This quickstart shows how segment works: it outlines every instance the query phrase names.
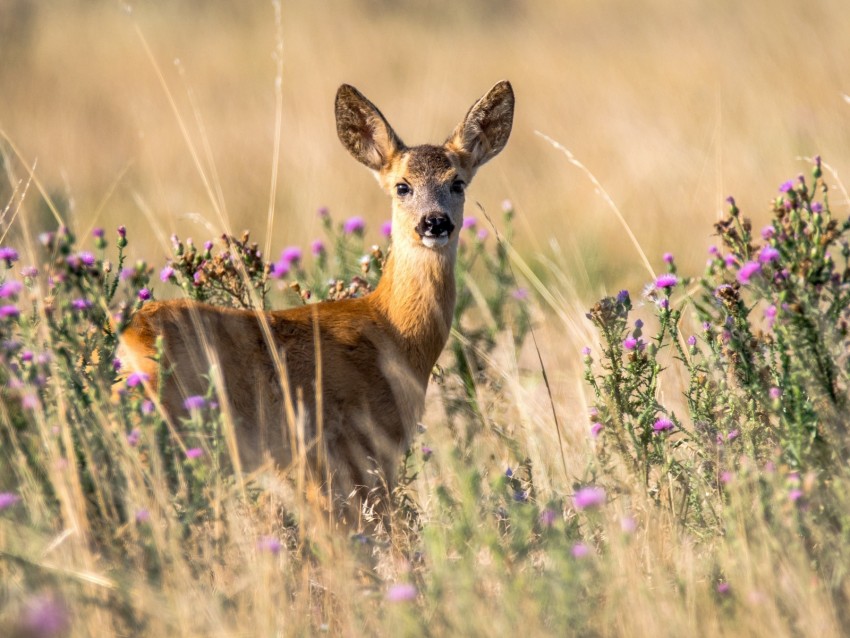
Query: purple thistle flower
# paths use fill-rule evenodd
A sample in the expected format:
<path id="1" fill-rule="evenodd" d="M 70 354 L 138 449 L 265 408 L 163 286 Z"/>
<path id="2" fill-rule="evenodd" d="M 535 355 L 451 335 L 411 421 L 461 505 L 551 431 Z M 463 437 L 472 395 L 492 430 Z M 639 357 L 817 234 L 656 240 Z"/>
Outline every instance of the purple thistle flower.
<path id="1" fill-rule="evenodd" d="M 666 432 L 672 430 L 674 426 L 673 422 L 669 419 L 663 417 L 656 420 L 653 425 L 653 431 L 658 432 Z"/>
<path id="2" fill-rule="evenodd" d="M 105 230 L 103 228 L 97 227 L 92 230 L 92 236 L 98 239 L 100 239 L 104 238 L 105 234 Z"/>
<path id="3" fill-rule="evenodd" d="M 121 239 L 127 238 L 126 237 L 126 229 L 124 225 L 120 225 L 117 229 L 117 233 Z"/>
<path id="4" fill-rule="evenodd" d="M 275 555 L 279 554 L 282 547 L 282 544 L 280 540 L 272 536 L 262 536 L 257 542 L 257 548 L 261 551 Z"/>
<path id="5" fill-rule="evenodd" d="M 186 458 L 190 460 L 196 459 L 202 456 L 204 453 L 202 449 L 197 447 L 195 448 L 190 448 L 185 451 Z"/>
<path id="6" fill-rule="evenodd" d="M 727 595 L 730 591 L 730 586 L 728 582 L 719 582 L 716 586 L 716 592 L 721 595 Z"/>
<path id="7" fill-rule="evenodd" d="M 792 190 L 794 186 L 794 184 L 792 180 L 791 180 L 784 182 L 780 185 L 779 190 L 779 192 L 786 193 Z"/>
<path id="8" fill-rule="evenodd" d="M 727 441 L 732 441 L 736 439 L 740 435 L 740 431 L 738 429 L 734 429 L 728 433 L 726 437 Z"/>
<path id="9" fill-rule="evenodd" d="M 318 256 L 324 253 L 326 249 L 324 244 L 322 240 L 317 239 L 312 242 L 311 247 L 311 251 L 314 256 Z"/>
<path id="10" fill-rule="evenodd" d="M 590 553 L 590 549 L 586 544 L 582 543 L 576 543 L 571 549 L 571 553 L 573 557 L 577 559 L 581 559 L 587 557 Z"/>
<path id="11" fill-rule="evenodd" d="M 582 348 L 581 353 L 586 357 L 590 356 L 591 354 L 591 348 L 588 346 L 586 346 Z"/>
<path id="12" fill-rule="evenodd" d="M 687 340 L 687 345 L 692 346 L 696 345 L 697 340 L 695 336 L 691 335 Z"/>
<path id="13" fill-rule="evenodd" d="M 141 385 L 150 380 L 149 375 L 143 372 L 138 371 L 130 374 L 127 378 L 126 383 L 127 387 L 135 387 Z"/>
<path id="14" fill-rule="evenodd" d="M 622 345 L 627 351 L 631 351 L 635 350 L 638 346 L 638 340 L 631 336 L 629 336 L 624 340 Z"/>
<path id="15" fill-rule="evenodd" d="M 7 267 L 11 267 L 12 263 L 18 260 L 19 256 L 17 251 L 13 248 L 9 247 L 0 247 L 0 260 L 5 261 L 7 266 Z"/>
<path id="16" fill-rule="evenodd" d="M 322 219 L 327 219 L 330 215 L 328 207 L 324 206 L 317 208 L 317 216 Z"/>
<path id="17" fill-rule="evenodd" d="M 421 448 L 422 455 L 424 460 L 427 460 L 432 456 L 433 452 L 432 448 L 428 446 L 423 444 Z"/>
<path id="18" fill-rule="evenodd" d="M 17 318 L 20 314 L 20 310 L 14 305 L 4 305 L 0 307 L 0 318 Z"/>
<path id="19" fill-rule="evenodd" d="M 409 602 L 415 600 L 418 592 L 414 585 L 407 583 L 399 583 L 391 586 L 388 590 L 386 596 L 387 601 L 396 603 L 401 602 Z"/>
<path id="20" fill-rule="evenodd" d="M 655 286 L 658 288 L 672 288 L 678 283 L 678 279 L 675 275 L 671 273 L 667 273 L 660 276 L 656 279 Z"/>
<path id="21" fill-rule="evenodd" d="M 87 310 L 91 308 L 93 304 L 90 300 L 83 298 L 80 298 L 72 300 L 71 305 L 74 310 L 79 311 L 83 311 Z"/>
<path id="22" fill-rule="evenodd" d="M 769 225 L 764 227 L 761 231 L 761 237 L 766 240 L 770 239 L 770 238 L 774 237 L 776 231 L 773 225 Z"/>
<path id="23" fill-rule="evenodd" d="M 365 229 L 365 222 L 363 218 L 359 216 L 355 216 L 350 218 L 343 223 L 343 232 L 347 234 L 362 234 Z"/>
<path id="24" fill-rule="evenodd" d="M 730 254 L 731 255 L 726 255 L 724 258 L 724 265 L 729 268 L 731 268 L 735 266 L 737 262 L 735 256 Z"/>
<path id="25" fill-rule="evenodd" d="M 141 405 L 141 410 L 142 414 L 148 415 L 153 413 L 155 409 L 155 405 L 152 401 L 148 400 L 144 400 Z"/>
<path id="26" fill-rule="evenodd" d="M 761 271 L 761 265 L 757 262 L 749 261 L 742 265 L 737 275 L 737 279 L 741 284 L 746 285 L 750 283 L 750 279 Z"/>
<path id="27" fill-rule="evenodd" d="M 141 435 L 141 430 L 138 428 L 134 428 L 131 432 L 126 435 L 126 440 L 129 446 L 136 447 L 140 441 Z"/>
<path id="28" fill-rule="evenodd" d="M 26 350 L 21 353 L 21 361 L 24 362 L 30 362 L 33 360 L 34 356 L 33 352 L 29 350 Z"/>
<path id="29" fill-rule="evenodd" d="M 0 492 L 0 510 L 5 509 L 14 505 L 20 501 L 20 497 L 16 494 L 11 492 Z"/>
<path id="30" fill-rule="evenodd" d="M 711 245 L 708 249 L 708 254 L 714 257 L 715 257 L 719 254 L 719 250 L 716 245 Z"/>
<path id="31" fill-rule="evenodd" d="M 668 264 L 672 264 L 674 260 L 674 258 L 673 254 L 669 252 L 665 252 L 663 255 L 663 261 Z"/>
<path id="32" fill-rule="evenodd" d="M 382 235 L 387 238 L 391 237 L 392 231 L 392 221 L 390 220 L 383 223 L 380 230 Z"/>
<path id="33" fill-rule="evenodd" d="M 143 508 L 136 511 L 135 518 L 136 522 L 140 524 L 148 522 L 150 519 L 150 514 L 148 510 Z"/>
<path id="34" fill-rule="evenodd" d="M 166 282 L 172 279 L 175 275 L 175 271 L 173 267 L 169 266 L 165 266 L 160 272 L 159 277 L 162 282 Z"/>
<path id="35" fill-rule="evenodd" d="M 782 393 L 782 391 L 777 387 L 771 387 L 769 390 L 769 395 L 772 400 L 777 400 L 781 397 Z"/>
<path id="36" fill-rule="evenodd" d="M 509 212 L 513 210 L 514 210 L 514 206 L 511 200 L 510 199 L 506 199 L 502 201 L 501 206 L 503 212 Z"/>
<path id="37" fill-rule="evenodd" d="M 789 491 L 788 496 L 789 500 L 795 503 L 801 499 L 804 495 L 801 489 L 796 488 Z"/>
<path id="38" fill-rule="evenodd" d="M 628 290 L 622 290 L 617 293 L 616 301 L 619 303 L 626 303 L 630 300 L 630 296 Z"/>
<path id="39" fill-rule="evenodd" d="M 606 493 L 603 488 L 594 486 L 588 486 L 580 489 L 573 495 L 573 502 L 576 509 L 580 510 L 597 508 L 605 503 L 606 499 Z"/>
<path id="40" fill-rule="evenodd" d="M 477 224 L 477 219 L 473 217 L 469 217 L 463 219 L 462 226 L 463 229 L 474 229 Z"/>
<path id="41" fill-rule="evenodd" d="M 292 264 L 296 264 L 301 261 L 302 257 L 302 251 L 300 247 L 294 246 L 289 246 L 284 249 L 281 254 L 281 261 L 291 265 Z"/>
<path id="42" fill-rule="evenodd" d="M 597 438 L 605 426 L 600 422 L 596 422 L 591 425 L 590 431 L 593 438 Z"/>
<path id="43" fill-rule="evenodd" d="M 816 214 L 820 214 L 823 210 L 823 206 L 821 202 L 816 202 L 812 203 L 811 208 L 812 213 Z"/>
<path id="44" fill-rule="evenodd" d="M 272 278 L 280 279 L 288 275 L 291 267 L 289 262 L 283 260 L 279 260 L 273 264 L 270 273 L 269 273 Z"/>
<path id="45" fill-rule="evenodd" d="M 139 290 L 138 294 L 138 298 L 143 301 L 148 301 L 151 297 L 151 293 L 149 289 L 147 288 L 143 288 Z"/>
<path id="46" fill-rule="evenodd" d="M 64 603 L 52 594 L 42 594 L 30 598 L 24 606 L 19 623 L 23 635 L 41 638 L 47 638 L 67 635 L 70 628 L 70 614 Z"/>
<path id="47" fill-rule="evenodd" d="M 214 244 L 211 240 L 207 240 L 204 244 L 204 249 L 206 253 L 209 253 L 212 249 Z"/>
<path id="48" fill-rule="evenodd" d="M 487 229 L 483 228 L 481 228 L 478 232 L 476 236 L 478 240 L 482 241 L 486 240 L 489 235 L 489 233 Z"/>
<path id="49" fill-rule="evenodd" d="M 91 267 L 95 264 L 96 260 L 95 256 L 90 252 L 85 251 L 78 253 L 79 262 L 83 265 L 87 267 Z"/>
<path id="50" fill-rule="evenodd" d="M 541 512 L 539 516 L 539 520 L 542 526 L 548 528 L 552 527 L 554 524 L 557 516 L 555 511 L 551 509 L 547 508 Z"/>
<path id="51" fill-rule="evenodd" d="M 11 280 L 0 285 L 0 298 L 6 298 L 13 297 L 20 293 L 24 286 L 19 282 L 15 280 Z"/>
<path id="52" fill-rule="evenodd" d="M 758 261 L 762 263 L 767 263 L 775 261 L 779 259 L 780 255 L 779 251 L 775 248 L 768 245 L 763 247 L 759 253 L 758 257 Z"/>
<path id="53" fill-rule="evenodd" d="M 26 266 L 21 269 L 21 275 L 26 278 L 35 278 L 38 274 L 38 269 L 34 266 Z"/>
<path id="54" fill-rule="evenodd" d="M 188 397 L 184 400 L 184 405 L 185 409 L 191 411 L 196 410 L 200 410 L 204 408 L 206 404 L 205 397 L 196 395 Z"/>

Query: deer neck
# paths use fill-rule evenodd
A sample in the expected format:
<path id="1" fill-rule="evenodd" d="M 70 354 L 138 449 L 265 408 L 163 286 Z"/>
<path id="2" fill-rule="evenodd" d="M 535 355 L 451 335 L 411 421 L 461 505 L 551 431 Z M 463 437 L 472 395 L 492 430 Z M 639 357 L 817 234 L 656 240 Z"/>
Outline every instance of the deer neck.
<path id="1" fill-rule="evenodd" d="M 456 260 L 457 246 L 456 239 L 444 248 L 435 250 L 418 246 L 397 246 L 391 252 L 385 265 L 381 280 L 373 295 L 376 308 L 383 314 L 394 331 L 401 347 L 409 359 L 411 368 L 426 380 L 447 341 L 452 324 L 456 297 L 454 270 Z"/>

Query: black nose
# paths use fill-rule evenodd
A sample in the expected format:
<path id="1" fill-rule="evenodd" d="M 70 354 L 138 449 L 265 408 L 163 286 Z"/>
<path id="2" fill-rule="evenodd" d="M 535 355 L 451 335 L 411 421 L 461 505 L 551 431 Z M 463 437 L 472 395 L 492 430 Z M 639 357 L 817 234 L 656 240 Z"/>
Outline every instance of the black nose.
<path id="1" fill-rule="evenodd" d="M 436 213 L 427 215 L 421 219 L 416 229 L 419 235 L 423 237 L 433 237 L 450 236 L 455 227 L 449 217 L 442 213 Z"/>

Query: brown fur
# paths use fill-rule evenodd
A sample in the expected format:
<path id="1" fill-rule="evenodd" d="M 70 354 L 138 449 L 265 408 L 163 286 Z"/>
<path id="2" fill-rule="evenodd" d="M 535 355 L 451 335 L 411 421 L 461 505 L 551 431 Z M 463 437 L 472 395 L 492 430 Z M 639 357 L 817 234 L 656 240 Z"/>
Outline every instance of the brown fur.
<path id="1" fill-rule="evenodd" d="M 382 483 L 391 488 L 396 466 L 422 414 L 429 375 L 448 338 L 455 304 L 454 266 L 463 210 L 463 193 L 451 188 L 459 180 L 468 185 L 478 167 L 502 149 L 508 138 L 513 110 L 513 95 L 509 83 L 501 82 L 475 104 L 445 146 L 405 146 L 376 107 L 352 87 L 343 84 L 336 96 L 336 115 L 339 138 L 354 157 L 376 172 L 382 185 L 393 197 L 393 247 L 378 288 L 367 297 L 265 313 L 214 307 L 185 300 L 151 303 L 140 309 L 122 338 L 122 357 L 131 369 L 148 373 L 153 390 L 159 384 L 157 364 L 153 360 L 158 335 L 163 338 L 164 369 L 170 371 L 160 389 L 165 412 L 173 419 L 182 415 L 184 397 L 206 393 L 211 365 L 220 373 L 225 396 L 220 397 L 233 417 L 242 467 L 254 468 L 269 456 L 281 467 L 290 467 L 304 452 L 315 480 L 325 483 L 329 477 L 335 497 L 347 497 L 354 490 L 371 490 Z M 415 227 L 426 215 L 444 215 L 452 221 L 455 229 L 444 245 L 427 247 Z M 394 191 L 402 181 L 412 190 L 403 197 Z M 304 436 L 299 439 L 293 413 L 303 426 Z"/>

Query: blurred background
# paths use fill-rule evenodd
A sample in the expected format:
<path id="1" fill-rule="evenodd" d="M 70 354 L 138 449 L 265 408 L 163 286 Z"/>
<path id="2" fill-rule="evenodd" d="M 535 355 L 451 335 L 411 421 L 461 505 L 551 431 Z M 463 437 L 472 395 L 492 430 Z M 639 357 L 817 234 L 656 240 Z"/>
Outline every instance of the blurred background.
<path id="1" fill-rule="evenodd" d="M 203 240 L 226 228 L 237 233 L 246 228 L 264 245 L 274 165 L 278 34 L 282 35 L 280 155 L 271 241 L 274 253 L 289 244 L 304 244 L 321 233 L 315 209 L 326 205 L 338 219 L 363 214 L 376 242 L 390 205 L 366 169 L 350 158 L 337 140 L 333 114 L 334 91 L 341 82 L 352 83 L 375 102 L 407 143 L 441 142 L 477 98 L 502 77 L 512 80 L 517 97 L 516 124 L 507 150 L 482 171 L 468 192 L 467 214 L 482 217 L 476 202 L 498 221 L 502 201 L 509 198 L 517 208 L 517 244 L 532 263 L 552 258 L 590 302 L 599 292 L 640 285 L 648 279 L 636 250 L 588 176 L 536 132 L 545 133 L 571 151 L 610 195 L 657 269 L 664 250 L 675 252 L 681 268 L 700 273 L 724 197 L 734 194 L 744 212 L 763 222 L 779 183 L 809 169 L 801 157 L 819 154 L 842 176 L 850 171 L 850 28 L 845 0 L 711 0 L 536 0 L 466 0 L 459 2 L 396 0 L 282 1 L 280 22 L 271 1 L 151 0 L 124 3 L 104 0 L 0 0 L 0 129 L 4 138 L 0 212 L 23 187 L 29 166 L 68 224 L 82 234 L 97 226 L 127 225 L 135 255 L 160 266 L 168 253 L 167 236 L 173 232 Z M 21 211 L 33 233 L 56 226 L 32 185 Z M 845 215 L 848 203 L 836 192 L 832 200 Z M 13 236 L 22 228 L 20 218 L 11 223 Z"/>

